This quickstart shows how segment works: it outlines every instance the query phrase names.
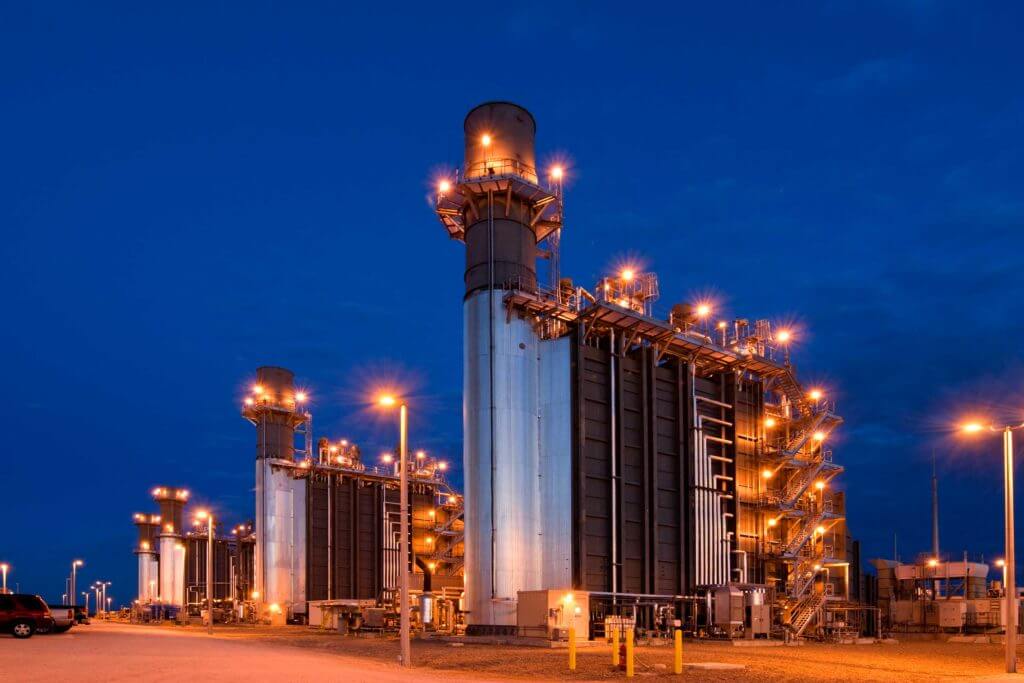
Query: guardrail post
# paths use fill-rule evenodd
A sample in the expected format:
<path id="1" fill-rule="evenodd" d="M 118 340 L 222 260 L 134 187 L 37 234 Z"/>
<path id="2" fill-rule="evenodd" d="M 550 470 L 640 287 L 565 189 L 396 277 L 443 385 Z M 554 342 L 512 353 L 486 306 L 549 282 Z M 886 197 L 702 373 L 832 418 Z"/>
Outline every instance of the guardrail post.
<path id="1" fill-rule="evenodd" d="M 633 628 L 629 628 L 626 632 L 626 677 L 629 678 L 634 677 L 634 632 Z"/>
<path id="2" fill-rule="evenodd" d="M 619 628 L 616 624 L 612 631 L 612 665 L 616 668 L 620 666 L 620 647 Z"/>
<path id="3" fill-rule="evenodd" d="M 570 626 L 568 630 L 568 642 L 569 664 L 569 669 L 572 673 L 576 671 L 576 631 L 575 626 Z"/>
<path id="4" fill-rule="evenodd" d="M 682 633 L 680 629 L 676 629 L 674 632 L 674 663 L 673 672 L 678 675 L 682 673 Z"/>

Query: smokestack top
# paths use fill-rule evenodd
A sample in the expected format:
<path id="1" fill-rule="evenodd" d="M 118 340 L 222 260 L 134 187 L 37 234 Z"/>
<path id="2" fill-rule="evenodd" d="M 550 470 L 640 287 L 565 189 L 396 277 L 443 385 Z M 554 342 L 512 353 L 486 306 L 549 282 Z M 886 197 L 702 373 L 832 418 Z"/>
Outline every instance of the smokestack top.
<path id="1" fill-rule="evenodd" d="M 537 126 L 533 117 L 524 107 L 508 102 L 488 102 L 471 109 L 464 120 L 465 142 L 465 157 L 464 176 L 468 178 L 492 175 L 518 175 L 533 183 L 537 182 L 534 140 Z"/>

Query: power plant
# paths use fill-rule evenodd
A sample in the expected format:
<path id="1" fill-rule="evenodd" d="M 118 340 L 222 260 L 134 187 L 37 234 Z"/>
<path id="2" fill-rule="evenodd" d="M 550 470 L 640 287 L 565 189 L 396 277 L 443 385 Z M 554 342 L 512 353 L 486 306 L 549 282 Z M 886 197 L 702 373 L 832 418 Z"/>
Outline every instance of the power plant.
<path id="1" fill-rule="evenodd" d="M 845 495 L 836 485 L 843 468 L 833 457 L 831 437 L 842 421 L 827 390 L 801 382 L 789 349 L 799 332 L 764 319 L 722 318 L 711 301 L 672 301 L 665 316 L 654 311 L 660 293 L 657 275 L 631 263 L 586 284 L 560 273 L 565 168 L 537 169 L 534 116 L 515 103 L 489 102 L 473 108 L 464 120 L 464 167 L 437 182 L 435 212 L 449 237 L 465 245 L 463 316 L 463 496 L 446 482 L 443 463 L 419 453 L 409 461 L 412 560 L 400 561 L 399 467 L 393 460 L 368 466 L 355 443 L 314 437 L 308 399 L 288 369 L 261 366 L 241 409 L 256 431 L 254 520 L 215 542 L 216 599 L 230 617 L 320 623 L 333 619 L 390 627 L 397 603 L 416 600 L 419 626 L 475 637 L 538 635 L 561 638 L 570 615 L 580 613 L 583 637 L 600 638 L 622 623 L 666 634 L 678 623 L 691 635 L 718 637 L 810 636 L 862 630 L 870 609 L 861 605 L 859 550 L 847 533 Z M 139 604 L 177 606 L 195 615 L 205 601 L 205 536 L 183 529 L 187 490 L 161 487 L 154 492 L 160 514 L 138 514 Z M 410 595 L 398 595 L 403 571 L 413 578 Z"/>

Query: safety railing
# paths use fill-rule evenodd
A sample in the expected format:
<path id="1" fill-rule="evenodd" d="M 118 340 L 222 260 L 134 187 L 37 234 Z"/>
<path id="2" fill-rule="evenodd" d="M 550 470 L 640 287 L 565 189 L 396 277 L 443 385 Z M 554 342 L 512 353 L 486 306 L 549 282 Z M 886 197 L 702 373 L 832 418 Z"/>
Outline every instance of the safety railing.
<path id="1" fill-rule="evenodd" d="M 471 180 L 496 176 L 509 176 L 514 175 L 522 177 L 531 182 L 536 182 L 537 176 L 536 169 L 515 159 L 489 159 L 471 164 L 463 171 L 463 180 Z"/>

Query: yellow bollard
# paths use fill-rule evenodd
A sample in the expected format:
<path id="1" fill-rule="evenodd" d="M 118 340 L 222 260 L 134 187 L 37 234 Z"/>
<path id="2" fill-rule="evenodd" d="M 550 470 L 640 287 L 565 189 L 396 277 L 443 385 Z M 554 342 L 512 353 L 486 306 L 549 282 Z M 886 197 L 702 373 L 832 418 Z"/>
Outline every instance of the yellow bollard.
<path id="1" fill-rule="evenodd" d="M 615 667 L 619 667 L 620 663 L 620 653 L 619 630 L 617 626 L 614 626 L 612 633 L 612 665 Z"/>
<path id="2" fill-rule="evenodd" d="M 677 629 L 674 632 L 674 667 L 673 669 L 675 674 L 682 674 L 682 635 L 681 630 Z"/>
<path id="3" fill-rule="evenodd" d="M 568 640 L 569 662 L 569 671 L 576 672 L 576 632 L 574 626 L 570 626 L 568 630 Z"/>
<path id="4" fill-rule="evenodd" d="M 632 627 L 626 631 L 626 678 L 634 677 L 634 633 Z"/>

